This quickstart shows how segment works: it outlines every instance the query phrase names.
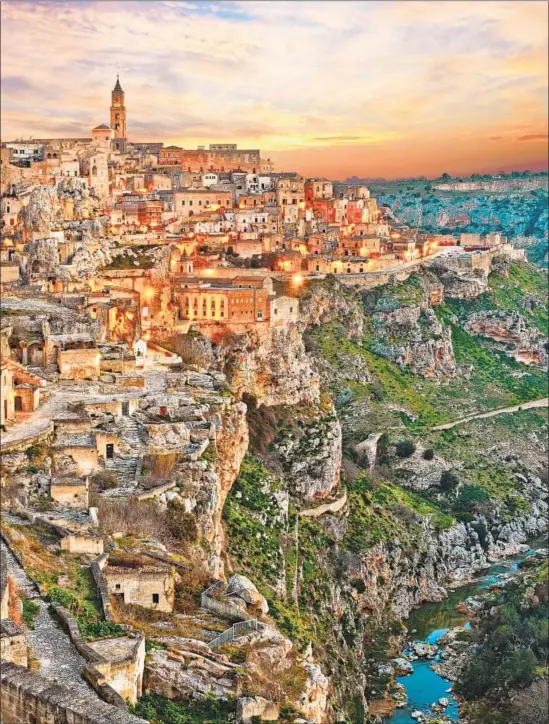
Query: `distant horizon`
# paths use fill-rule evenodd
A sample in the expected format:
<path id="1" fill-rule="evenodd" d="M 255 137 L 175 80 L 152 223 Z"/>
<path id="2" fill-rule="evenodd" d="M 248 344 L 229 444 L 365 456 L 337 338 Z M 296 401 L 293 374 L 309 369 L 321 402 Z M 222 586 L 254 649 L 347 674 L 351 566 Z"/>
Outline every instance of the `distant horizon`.
<path id="1" fill-rule="evenodd" d="M 432 2 L 428 0 L 263 2 L 256 0 L 166 0 L 121 1 L 74 0 L 1 1 L 1 123 L 3 136 L 88 136 L 92 128 L 109 120 L 110 93 L 118 74 L 126 95 L 128 135 L 139 143 L 154 138 L 189 148 L 225 139 L 246 148 L 258 148 L 281 169 L 295 169 L 305 176 L 347 177 L 354 174 L 395 179 L 417 174 L 435 178 L 445 171 L 456 176 L 505 170 L 544 170 L 548 168 L 548 37 L 549 5 L 543 0 L 514 0 Z"/>

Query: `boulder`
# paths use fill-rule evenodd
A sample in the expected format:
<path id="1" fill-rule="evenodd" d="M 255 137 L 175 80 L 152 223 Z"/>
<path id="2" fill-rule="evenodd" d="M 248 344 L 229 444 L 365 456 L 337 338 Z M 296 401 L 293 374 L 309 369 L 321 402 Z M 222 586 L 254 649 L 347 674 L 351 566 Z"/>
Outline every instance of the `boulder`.
<path id="1" fill-rule="evenodd" d="M 267 601 L 263 595 L 259 593 L 255 585 L 245 576 L 236 573 L 229 581 L 226 591 L 227 595 L 235 596 L 241 599 L 248 605 L 260 608 L 262 614 L 267 614 L 269 610 Z"/>
<path id="2" fill-rule="evenodd" d="M 258 696 L 253 697 L 242 697 L 238 699 L 236 711 L 236 724 L 252 724 L 252 717 L 257 717 L 263 721 L 274 721 L 278 720 L 279 714 L 279 708 L 278 704 Z"/>
<path id="3" fill-rule="evenodd" d="M 393 659 L 392 663 L 393 663 L 396 671 L 398 675 L 405 675 L 413 673 L 413 667 L 411 663 L 406 659 L 401 657 L 399 658 Z"/>

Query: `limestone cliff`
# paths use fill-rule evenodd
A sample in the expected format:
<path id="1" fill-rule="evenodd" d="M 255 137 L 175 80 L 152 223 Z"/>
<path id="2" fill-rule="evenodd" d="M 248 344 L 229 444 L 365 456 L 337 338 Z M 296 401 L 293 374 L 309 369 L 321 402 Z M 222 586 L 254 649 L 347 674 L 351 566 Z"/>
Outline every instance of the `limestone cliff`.
<path id="1" fill-rule="evenodd" d="M 523 316 L 517 311 L 495 310 L 489 310 L 470 314 L 465 325 L 466 330 L 474 334 L 492 339 L 503 344 L 504 350 L 518 361 L 524 363 L 547 364 L 546 340 L 539 330 L 529 328 Z"/>
<path id="2" fill-rule="evenodd" d="M 312 404 L 319 400 L 319 379 L 306 353 L 300 329 L 295 324 L 288 327 L 251 331 L 244 334 L 234 335 L 220 351 L 228 381 L 233 393 L 240 397 L 246 393 L 254 396 L 258 402 L 268 406 L 275 405 Z"/>
<path id="3" fill-rule="evenodd" d="M 437 292 L 437 298 L 441 295 L 436 279 L 428 272 L 414 275 L 401 285 L 379 289 L 365 296 L 365 306 L 367 311 L 371 313 L 372 351 L 404 367 L 410 368 L 412 372 L 428 377 L 438 374 L 453 374 L 455 370 L 455 360 L 450 329 L 439 321 L 430 305 L 431 297 Z"/>

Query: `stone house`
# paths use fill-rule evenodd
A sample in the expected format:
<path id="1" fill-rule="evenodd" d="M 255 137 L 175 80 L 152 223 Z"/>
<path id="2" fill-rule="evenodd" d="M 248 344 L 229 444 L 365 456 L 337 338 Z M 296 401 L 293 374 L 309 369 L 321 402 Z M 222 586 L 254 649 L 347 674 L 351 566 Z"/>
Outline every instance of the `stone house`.
<path id="1" fill-rule="evenodd" d="M 151 566 L 143 565 L 139 567 L 126 567 L 122 565 L 113 566 L 108 563 L 103 570 L 109 593 L 115 598 L 126 604 L 132 604 L 155 610 L 167 612 L 173 611 L 174 601 L 174 567 L 160 566 Z"/>
<path id="2" fill-rule="evenodd" d="M 89 482 L 87 477 L 81 478 L 64 477 L 62 478 L 52 478 L 50 485 L 50 496 L 52 500 L 66 507 L 81 509 L 87 509 L 89 506 Z"/>

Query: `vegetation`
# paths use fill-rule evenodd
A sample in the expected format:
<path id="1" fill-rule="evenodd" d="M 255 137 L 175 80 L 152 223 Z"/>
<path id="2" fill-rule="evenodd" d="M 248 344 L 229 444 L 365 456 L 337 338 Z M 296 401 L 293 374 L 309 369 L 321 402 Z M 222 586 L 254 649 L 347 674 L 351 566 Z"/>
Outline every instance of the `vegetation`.
<path id="1" fill-rule="evenodd" d="M 169 532 L 175 540 L 187 543 L 195 543 L 198 539 L 198 529 L 195 516 L 190 513 L 186 512 L 182 502 L 178 502 L 174 499 L 169 501 L 166 514 L 167 526 Z"/>
<path id="2" fill-rule="evenodd" d="M 546 565 L 542 572 L 543 578 L 532 587 L 531 579 L 510 586 L 499 592 L 497 601 L 485 604 L 493 610 L 490 616 L 486 610 L 473 630 L 475 646 L 455 686 L 456 692 L 468 701 L 467 719 L 475 724 L 513 720 L 513 707 L 518 715 L 514 694 L 519 690 L 530 691 L 530 695 L 522 698 L 530 702 L 529 719 L 521 717 L 520 721 L 537 724 L 541 703 L 545 701 L 544 722 L 547 715 L 547 682 L 541 686 L 528 689 L 546 668 L 549 651 L 549 637 L 547 571 Z"/>
<path id="3" fill-rule="evenodd" d="M 402 458 L 406 458 L 410 457 L 415 453 L 416 447 L 412 440 L 404 440 L 400 441 L 396 444 L 395 451 L 398 456 Z"/>
<path id="4" fill-rule="evenodd" d="M 234 722 L 234 716 L 236 709 L 236 701 L 223 701 L 211 698 L 190 702 L 173 701 L 161 696 L 146 694 L 131 709 L 132 713 L 156 724 L 228 724 Z"/>
<path id="5" fill-rule="evenodd" d="M 22 604 L 23 609 L 22 612 L 22 617 L 28 629 L 34 629 L 34 621 L 38 614 L 40 610 L 38 604 L 32 601 L 27 599 L 23 599 Z"/>

